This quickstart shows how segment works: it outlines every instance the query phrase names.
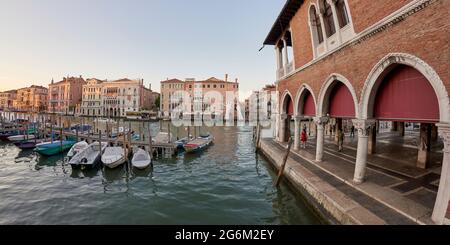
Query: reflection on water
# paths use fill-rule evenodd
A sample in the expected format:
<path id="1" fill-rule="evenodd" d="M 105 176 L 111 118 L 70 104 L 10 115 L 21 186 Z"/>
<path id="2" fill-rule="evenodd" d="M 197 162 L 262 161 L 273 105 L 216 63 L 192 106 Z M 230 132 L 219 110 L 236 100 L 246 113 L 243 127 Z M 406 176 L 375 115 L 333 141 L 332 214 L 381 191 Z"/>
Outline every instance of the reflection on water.
<path id="1" fill-rule="evenodd" d="M 269 168 L 265 160 L 254 153 L 251 128 L 203 128 L 216 136 L 215 144 L 201 154 L 182 154 L 172 159 L 155 159 L 153 167 L 143 170 L 131 168 L 124 165 L 116 169 L 99 168 L 84 170 L 70 168 L 64 155 L 49 157 L 38 156 L 32 151 L 21 151 L 13 145 L 0 143 L 0 224 L 317 224 L 321 222 L 289 187 L 283 185 L 278 189 L 273 187 L 274 172 Z M 151 124 L 153 135 L 159 130 L 159 123 Z M 183 129 L 179 129 L 179 134 L 188 133 Z"/>

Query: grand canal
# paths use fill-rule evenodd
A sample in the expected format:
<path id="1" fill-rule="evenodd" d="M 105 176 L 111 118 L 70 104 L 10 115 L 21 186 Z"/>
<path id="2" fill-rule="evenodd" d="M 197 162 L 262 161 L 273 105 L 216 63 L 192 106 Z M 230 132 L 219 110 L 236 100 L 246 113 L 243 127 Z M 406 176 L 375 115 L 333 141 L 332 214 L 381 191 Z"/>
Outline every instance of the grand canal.
<path id="1" fill-rule="evenodd" d="M 313 213 L 303 199 L 288 186 L 284 184 L 278 189 L 273 187 L 275 174 L 266 161 L 254 152 L 251 128 L 222 127 L 208 129 L 216 138 L 214 145 L 206 151 L 197 155 L 180 155 L 172 159 L 155 159 L 153 169 L 128 172 L 125 167 L 113 170 L 99 168 L 91 171 L 72 170 L 65 162 L 63 156 L 45 158 L 37 155 L 31 151 L 22 151 L 9 143 L 0 143 L 0 224 L 320 224 L 324 222 Z M 154 134 L 160 128 L 159 122 L 150 125 Z"/>

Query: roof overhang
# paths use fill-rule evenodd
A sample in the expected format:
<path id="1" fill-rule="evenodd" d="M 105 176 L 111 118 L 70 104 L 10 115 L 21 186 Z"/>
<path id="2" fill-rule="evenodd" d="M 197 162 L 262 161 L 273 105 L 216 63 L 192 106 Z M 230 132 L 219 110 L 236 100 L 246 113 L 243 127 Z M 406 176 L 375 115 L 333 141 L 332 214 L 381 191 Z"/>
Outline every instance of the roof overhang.
<path id="1" fill-rule="evenodd" d="M 271 30 L 266 38 L 264 42 L 264 45 L 276 45 L 278 40 L 288 27 L 290 22 L 304 1 L 302 0 L 287 0 L 287 1 L 277 19 L 273 25 Z"/>

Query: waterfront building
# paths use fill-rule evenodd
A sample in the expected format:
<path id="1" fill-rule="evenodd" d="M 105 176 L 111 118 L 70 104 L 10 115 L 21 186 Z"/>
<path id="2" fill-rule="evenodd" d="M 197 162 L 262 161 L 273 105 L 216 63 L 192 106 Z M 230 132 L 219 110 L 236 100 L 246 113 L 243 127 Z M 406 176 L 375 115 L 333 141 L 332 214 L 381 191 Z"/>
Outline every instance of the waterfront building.
<path id="1" fill-rule="evenodd" d="M 111 81 L 106 81 L 102 83 L 103 116 L 110 117 L 126 117 L 128 112 L 139 112 L 143 108 L 151 108 L 150 99 L 146 99 L 149 95 L 150 90 L 145 88 L 143 79 L 129 80 L 131 79 L 123 79 Z"/>
<path id="2" fill-rule="evenodd" d="M 16 98 L 17 94 L 17 90 L 10 90 L 8 91 L 0 92 L 0 109 L 3 110 L 9 110 L 13 109 L 13 102 Z"/>
<path id="3" fill-rule="evenodd" d="M 62 81 L 54 83 L 53 79 L 49 85 L 48 98 L 48 106 L 47 110 L 51 113 L 60 113 L 65 114 L 74 113 L 77 105 L 81 103 L 82 99 L 82 94 L 83 86 L 87 82 L 80 76 L 79 78 L 73 77 L 64 77 Z"/>
<path id="4" fill-rule="evenodd" d="M 87 79 L 85 84 L 82 88 L 82 101 L 80 107 L 78 111 L 80 115 L 87 116 L 98 116 L 102 115 L 103 110 L 102 87 L 104 81 L 98 79 L 92 78 L 94 79 Z"/>
<path id="5" fill-rule="evenodd" d="M 206 111 L 213 112 L 220 114 L 219 116 L 225 117 L 224 113 L 226 112 L 227 106 L 234 108 L 234 112 L 236 113 L 236 109 L 238 102 L 237 94 L 239 90 L 238 78 L 233 82 L 228 80 L 228 75 L 225 75 L 225 79 L 223 80 L 212 77 L 206 80 L 198 81 L 196 79 L 190 78 L 184 80 L 174 79 L 163 81 L 161 81 L 161 111 L 164 116 L 171 116 L 173 110 L 179 106 L 183 102 L 181 98 L 175 98 L 176 96 L 180 96 L 180 94 L 175 92 L 183 91 L 186 92 L 189 96 L 190 103 L 185 103 L 191 105 L 191 108 L 184 108 L 184 114 L 190 114 L 203 115 Z M 227 105 L 227 93 L 234 93 L 237 97 L 233 100 L 231 105 Z M 214 93 L 222 97 L 222 103 L 215 101 L 215 98 L 209 98 L 208 94 Z"/>
<path id="6" fill-rule="evenodd" d="M 47 108 L 48 89 L 42 86 L 32 85 L 31 87 L 23 88 L 17 90 L 16 99 L 13 100 L 13 109 L 24 112 L 44 112 Z"/>
<path id="7" fill-rule="evenodd" d="M 315 121 L 317 128 L 315 159 L 318 163 L 324 160 L 324 131 L 330 129 L 332 134 L 337 131 L 345 130 L 345 125 L 356 127 L 358 142 L 353 181 L 357 184 L 363 183 L 366 179 L 368 155 L 376 154 L 380 149 L 376 149 L 379 124 L 390 121 L 402 141 L 405 134 L 405 123 L 421 123 L 420 129 L 417 133 L 417 157 L 409 168 L 422 169 L 432 177 L 437 189 L 429 187 L 422 189 L 422 195 L 436 200 L 432 210 L 432 220 L 438 224 L 450 224 L 450 105 L 449 96 L 450 80 L 449 65 L 450 49 L 448 45 L 450 26 L 448 11 L 450 7 L 450 1 L 440 0 L 411 0 L 391 1 L 382 4 L 377 1 L 323 0 L 288 0 L 265 40 L 263 44 L 275 46 L 277 86 L 279 94 L 280 108 L 277 117 L 276 139 L 281 142 L 286 142 L 293 134 L 295 141 L 294 148 L 298 151 L 300 144 L 300 123 L 306 118 Z M 431 164 L 431 160 L 437 153 L 431 151 L 433 144 L 438 144 L 431 139 L 437 139 L 437 132 L 442 137 L 444 150 L 441 163 Z M 414 188 L 405 193 L 398 189 L 393 192 L 400 198 L 417 193 L 420 189 Z M 438 173 L 437 177 L 429 172 Z"/>

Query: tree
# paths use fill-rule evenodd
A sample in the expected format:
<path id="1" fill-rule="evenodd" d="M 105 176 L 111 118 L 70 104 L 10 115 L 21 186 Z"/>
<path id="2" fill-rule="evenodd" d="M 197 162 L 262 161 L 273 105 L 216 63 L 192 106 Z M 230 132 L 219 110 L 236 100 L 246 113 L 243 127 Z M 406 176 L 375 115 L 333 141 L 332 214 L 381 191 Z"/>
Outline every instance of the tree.
<path id="1" fill-rule="evenodd" d="M 158 96 L 155 101 L 155 106 L 158 111 L 160 107 L 160 96 Z"/>

